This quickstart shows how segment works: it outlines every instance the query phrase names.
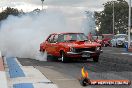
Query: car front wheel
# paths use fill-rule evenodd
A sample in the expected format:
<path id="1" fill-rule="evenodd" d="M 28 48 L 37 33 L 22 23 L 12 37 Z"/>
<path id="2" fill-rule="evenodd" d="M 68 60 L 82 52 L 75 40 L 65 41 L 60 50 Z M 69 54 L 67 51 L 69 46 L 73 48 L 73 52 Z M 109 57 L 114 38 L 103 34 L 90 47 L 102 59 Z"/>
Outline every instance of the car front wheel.
<path id="1" fill-rule="evenodd" d="M 63 52 L 61 52 L 61 60 L 64 64 L 66 61 L 65 53 Z"/>

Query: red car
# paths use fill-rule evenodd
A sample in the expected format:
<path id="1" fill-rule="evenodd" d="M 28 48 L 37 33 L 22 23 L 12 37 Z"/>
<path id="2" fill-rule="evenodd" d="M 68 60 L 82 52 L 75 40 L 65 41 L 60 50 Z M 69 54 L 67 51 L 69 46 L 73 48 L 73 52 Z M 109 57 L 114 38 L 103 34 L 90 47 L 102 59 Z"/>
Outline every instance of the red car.
<path id="1" fill-rule="evenodd" d="M 102 52 L 101 45 L 101 44 L 94 42 L 88 41 L 87 36 L 86 37 L 84 33 L 53 33 L 55 34 L 50 34 L 48 38 L 44 42 L 40 44 L 40 51 L 43 52 L 47 52 L 48 55 L 51 55 L 57 57 L 63 62 L 69 61 L 68 60 L 73 58 L 77 59 L 81 58 L 79 59 L 84 59 L 93 58 L 93 61 L 98 62 L 100 53 Z"/>
<path id="2" fill-rule="evenodd" d="M 103 37 L 102 42 L 102 46 L 108 47 L 106 46 L 112 46 L 110 40 L 111 42 L 111 40 L 113 36 L 113 34 L 102 34 L 102 39 Z"/>
<path id="3" fill-rule="evenodd" d="M 94 42 L 96 42 L 102 45 L 102 36 L 92 36 Z"/>

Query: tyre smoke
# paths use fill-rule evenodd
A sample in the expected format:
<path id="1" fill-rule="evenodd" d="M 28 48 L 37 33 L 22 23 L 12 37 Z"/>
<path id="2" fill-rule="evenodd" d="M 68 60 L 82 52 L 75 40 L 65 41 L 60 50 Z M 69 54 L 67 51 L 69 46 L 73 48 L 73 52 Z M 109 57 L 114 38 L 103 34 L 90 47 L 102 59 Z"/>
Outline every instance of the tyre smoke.
<path id="1" fill-rule="evenodd" d="M 10 16 L 5 20 L 1 22 L 0 33 L 0 49 L 2 53 L 2 55 L 6 56 L 24 58 L 30 58 L 43 61 L 46 61 L 46 54 L 44 54 L 42 55 L 39 51 L 40 42 L 41 44 L 47 38 L 50 33 L 61 32 L 80 32 L 80 28 L 78 29 L 72 29 L 68 28 L 68 24 L 70 24 L 67 20 L 65 14 L 64 14 L 59 11 L 46 10 L 46 12 L 44 11 L 39 12 L 41 13 L 31 13 L 20 16 Z"/>

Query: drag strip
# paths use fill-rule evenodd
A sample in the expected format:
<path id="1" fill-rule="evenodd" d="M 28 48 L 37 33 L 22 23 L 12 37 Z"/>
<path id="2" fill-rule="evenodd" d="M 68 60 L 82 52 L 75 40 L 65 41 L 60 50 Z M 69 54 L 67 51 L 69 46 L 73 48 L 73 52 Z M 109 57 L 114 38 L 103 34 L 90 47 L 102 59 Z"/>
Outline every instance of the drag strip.
<path id="1" fill-rule="evenodd" d="M 106 79 L 116 79 L 114 80 L 124 79 L 131 80 L 132 82 L 132 61 L 130 56 L 124 55 L 126 56 L 121 56 L 117 54 L 113 56 L 113 54 L 111 53 L 123 52 L 123 49 L 119 49 L 111 48 L 111 50 L 108 46 L 108 48 L 104 48 L 104 50 L 109 51 L 104 53 L 100 56 L 100 61 L 97 63 L 93 62 L 92 60 L 84 61 L 75 61 L 67 63 L 62 63 L 58 61 L 53 61 L 51 60 L 47 62 L 37 61 L 32 59 L 26 58 L 20 58 L 18 59 L 23 66 L 33 66 L 43 73 L 47 78 L 51 80 L 51 81 L 59 86 L 59 88 L 83 88 L 80 84 L 78 80 L 81 76 L 81 68 L 84 67 L 89 73 L 89 78 L 93 80 Z M 132 85 L 128 86 L 130 85 L 107 85 L 100 86 L 102 85 L 97 86 L 93 85 L 94 86 L 88 86 L 84 88 L 132 88 Z"/>

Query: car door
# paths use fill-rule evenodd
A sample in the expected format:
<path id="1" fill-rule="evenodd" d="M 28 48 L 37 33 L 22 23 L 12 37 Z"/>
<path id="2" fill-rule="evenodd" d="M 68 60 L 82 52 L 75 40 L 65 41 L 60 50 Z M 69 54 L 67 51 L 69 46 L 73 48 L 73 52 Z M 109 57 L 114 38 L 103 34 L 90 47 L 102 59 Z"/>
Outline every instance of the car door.
<path id="1" fill-rule="evenodd" d="M 59 47 L 58 38 L 58 34 L 57 34 L 55 35 L 54 36 L 53 41 L 51 45 L 52 47 L 52 52 L 51 50 L 52 55 L 57 56 L 59 55 Z"/>
<path id="2" fill-rule="evenodd" d="M 46 43 L 46 50 L 48 54 L 52 54 L 52 46 L 54 35 L 53 33 L 47 40 Z"/>

